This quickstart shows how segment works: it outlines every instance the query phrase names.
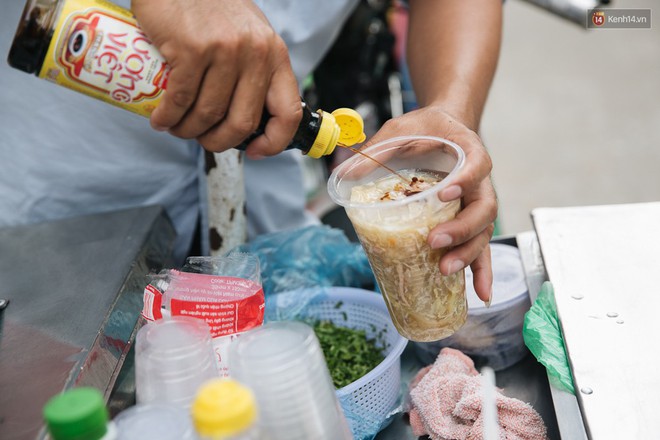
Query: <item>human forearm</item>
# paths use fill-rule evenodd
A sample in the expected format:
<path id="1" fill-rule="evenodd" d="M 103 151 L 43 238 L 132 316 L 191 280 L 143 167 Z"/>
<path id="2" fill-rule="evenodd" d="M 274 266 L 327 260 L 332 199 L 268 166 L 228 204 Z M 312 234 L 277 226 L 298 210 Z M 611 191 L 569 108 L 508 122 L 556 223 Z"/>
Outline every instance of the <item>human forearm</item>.
<path id="1" fill-rule="evenodd" d="M 408 39 L 407 58 L 415 92 L 420 106 L 428 106 L 437 105 L 472 129 L 477 130 L 486 99 L 496 68 L 501 38 L 502 3 L 498 0 L 410 0 L 410 34 Z"/>

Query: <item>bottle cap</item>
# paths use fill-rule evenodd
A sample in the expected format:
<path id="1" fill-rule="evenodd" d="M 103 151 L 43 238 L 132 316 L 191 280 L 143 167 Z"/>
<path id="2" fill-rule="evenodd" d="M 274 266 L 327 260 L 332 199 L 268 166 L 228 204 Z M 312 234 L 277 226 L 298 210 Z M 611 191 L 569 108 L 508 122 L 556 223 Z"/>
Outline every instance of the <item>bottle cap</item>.
<path id="1" fill-rule="evenodd" d="M 312 146 L 307 153 L 307 156 L 314 158 L 319 158 L 331 154 L 335 148 L 340 135 L 340 130 L 333 115 L 318 109 L 318 112 L 321 116 L 321 122 L 317 136 Z"/>
<path id="2" fill-rule="evenodd" d="M 200 388 L 191 408 L 193 421 L 198 434 L 202 436 L 228 436 L 237 434 L 249 428 L 254 422 L 256 418 L 256 404 L 254 396 L 250 390 L 236 381 L 229 379 L 215 379 L 208 382 Z"/>
<path id="3" fill-rule="evenodd" d="M 362 118 L 358 112 L 349 108 L 340 108 L 332 112 L 332 113 L 340 130 L 339 140 L 338 141 L 341 145 L 350 146 L 363 142 L 366 138 L 364 131 L 364 123 Z"/>
<path id="4" fill-rule="evenodd" d="M 98 390 L 88 387 L 82 387 L 67 391 L 50 399 L 44 407 L 43 414 L 51 436 L 55 440 L 99 440 L 106 434 L 109 417 L 102 394 Z"/>

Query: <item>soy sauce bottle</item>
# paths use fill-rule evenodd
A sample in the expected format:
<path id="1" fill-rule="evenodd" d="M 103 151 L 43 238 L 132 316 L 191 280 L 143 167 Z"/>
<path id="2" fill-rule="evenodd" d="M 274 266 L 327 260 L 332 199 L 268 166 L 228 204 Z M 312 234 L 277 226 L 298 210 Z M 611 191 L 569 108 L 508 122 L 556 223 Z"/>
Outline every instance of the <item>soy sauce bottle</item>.
<path id="1" fill-rule="evenodd" d="M 149 118 L 158 104 L 166 87 L 170 69 L 167 62 L 139 27 L 131 12 L 105 0 L 27 0 L 8 58 L 9 64 L 13 67 Z M 352 109 L 340 109 L 331 113 L 321 111 L 313 112 L 302 102 L 303 116 L 293 140 L 287 149 L 298 149 L 311 157 L 318 158 L 332 153 L 338 143 L 347 147 L 364 141 L 363 122 L 359 114 Z M 265 110 L 259 128 L 237 148 L 244 149 L 250 141 L 263 133 L 270 116 Z"/>
<path id="2" fill-rule="evenodd" d="M 303 112 L 303 116 L 292 141 L 285 149 L 299 149 L 305 154 L 313 158 L 318 158 L 331 154 L 337 145 L 350 146 L 365 140 L 363 120 L 355 110 L 347 108 L 341 108 L 330 113 L 319 110 L 313 113 L 305 102 L 301 101 Z M 270 116 L 265 108 L 258 129 L 235 148 L 244 150 L 251 141 L 264 133 L 265 126 Z"/>

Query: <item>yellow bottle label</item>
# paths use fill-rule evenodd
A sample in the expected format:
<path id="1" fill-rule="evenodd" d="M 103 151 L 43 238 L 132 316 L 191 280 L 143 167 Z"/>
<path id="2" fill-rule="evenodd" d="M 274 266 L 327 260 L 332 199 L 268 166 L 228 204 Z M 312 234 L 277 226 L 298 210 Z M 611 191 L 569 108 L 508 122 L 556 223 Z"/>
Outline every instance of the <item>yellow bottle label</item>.
<path id="1" fill-rule="evenodd" d="M 166 86 L 170 68 L 155 47 L 139 28 L 131 12 L 104 0 L 67 0 L 63 4 L 47 54 L 40 72 L 39 77 L 148 117 L 157 105 Z"/>

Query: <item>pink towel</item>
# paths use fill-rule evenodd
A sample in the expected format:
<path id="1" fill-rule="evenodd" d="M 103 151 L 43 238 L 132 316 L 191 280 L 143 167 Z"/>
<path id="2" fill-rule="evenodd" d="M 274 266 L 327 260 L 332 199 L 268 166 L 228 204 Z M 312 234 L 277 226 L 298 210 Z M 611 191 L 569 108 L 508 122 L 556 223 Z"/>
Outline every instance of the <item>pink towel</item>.
<path id="1" fill-rule="evenodd" d="M 481 414 L 482 397 L 481 388 L 481 380 L 472 360 L 461 352 L 450 348 L 443 348 L 433 365 L 420 370 L 410 385 L 411 408 L 410 413 L 410 423 L 416 436 L 428 435 L 434 440 L 483 440 L 483 418 Z M 500 430 L 500 440 L 547 440 L 546 430 L 543 420 L 530 405 L 519 400 L 504 396 L 497 390 L 497 402 Z"/>

